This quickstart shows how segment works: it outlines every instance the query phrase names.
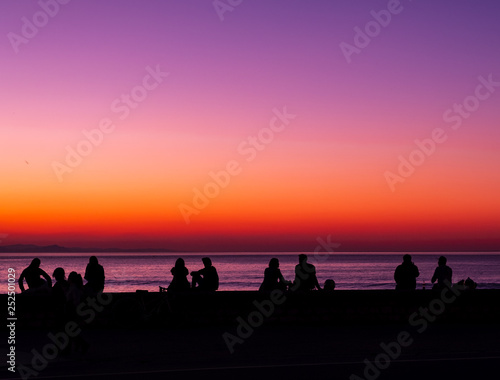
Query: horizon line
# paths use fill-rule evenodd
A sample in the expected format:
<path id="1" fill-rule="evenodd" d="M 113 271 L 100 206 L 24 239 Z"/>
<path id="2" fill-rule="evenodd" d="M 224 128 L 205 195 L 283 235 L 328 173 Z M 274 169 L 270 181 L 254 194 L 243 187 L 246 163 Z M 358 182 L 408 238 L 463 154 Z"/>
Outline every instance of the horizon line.
<path id="1" fill-rule="evenodd" d="M 363 255 L 364 254 L 382 254 L 389 255 L 408 254 L 429 255 L 443 253 L 454 255 L 463 255 L 477 253 L 477 254 L 500 255 L 500 251 L 337 251 L 327 252 L 299 251 L 183 251 L 175 252 L 171 251 L 165 252 L 152 252 L 137 250 L 138 251 L 108 252 L 98 252 L 94 251 L 84 252 L 0 252 L 0 257 L 4 258 L 8 255 L 24 256 L 75 256 L 77 257 L 98 254 L 101 256 L 127 256 L 139 254 L 143 254 L 149 256 L 165 256 L 188 255 L 212 255 L 217 256 L 238 255 L 267 255 L 271 254 L 282 255 L 292 255 L 304 253 L 313 255 L 317 253 L 322 254 L 329 253 L 333 255 L 338 254 Z"/>

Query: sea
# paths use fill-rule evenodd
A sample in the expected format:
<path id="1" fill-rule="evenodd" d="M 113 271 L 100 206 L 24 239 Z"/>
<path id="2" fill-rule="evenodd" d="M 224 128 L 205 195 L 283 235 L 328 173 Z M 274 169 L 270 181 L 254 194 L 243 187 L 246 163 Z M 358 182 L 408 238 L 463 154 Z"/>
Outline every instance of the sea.
<path id="1" fill-rule="evenodd" d="M 283 276 L 288 280 L 294 280 L 294 268 L 298 261 L 298 252 L 261 252 L 257 253 L 188 253 L 148 254 L 144 253 L 82 254 L 1 254 L 0 259 L 0 276 L 5 280 L 0 293 L 7 293 L 8 268 L 13 268 L 18 279 L 23 269 L 27 267 L 35 256 L 41 259 L 41 268 L 51 276 L 56 267 L 64 267 L 67 276 L 73 270 L 83 275 L 90 256 L 95 254 L 105 271 L 105 292 L 134 292 L 138 290 L 159 291 L 160 286 L 164 287 L 168 286 L 172 278 L 170 271 L 178 257 L 183 258 L 189 271 L 198 270 L 203 267 L 201 259 L 206 256 L 210 257 L 219 274 L 221 291 L 258 290 L 263 278 L 263 273 L 272 257 L 278 258 Z M 318 279 L 321 286 L 327 278 L 336 281 L 336 290 L 395 289 L 393 276 L 396 266 L 401 263 L 404 252 L 398 253 L 365 253 L 361 252 L 351 253 L 315 253 L 299 252 L 308 254 L 308 262 L 315 265 Z M 477 283 L 479 289 L 500 289 L 500 252 L 487 253 L 481 252 L 453 253 L 426 252 L 424 253 L 411 253 L 413 262 L 419 267 L 420 275 L 417 280 L 417 289 L 431 289 L 431 279 L 439 257 L 445 255 L 453 272 L 453 283 L 469 277 Z"/>

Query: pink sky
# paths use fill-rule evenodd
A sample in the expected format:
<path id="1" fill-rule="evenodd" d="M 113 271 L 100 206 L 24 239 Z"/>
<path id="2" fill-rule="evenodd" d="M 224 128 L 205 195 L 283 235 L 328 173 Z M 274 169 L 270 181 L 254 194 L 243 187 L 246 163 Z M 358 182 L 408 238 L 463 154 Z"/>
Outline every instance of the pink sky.
<path id="1" fill-rule="evenodd" d="M 62 6 L 26 43 L 12 44 L 13 33 L 23 38 L 23 24 L 44 12 L 37 2 L 7 1 L 0 5 L 1 44 L 0 101 L 1 188 L 0 231 L 9 235 L 0 244 L 34 243 L 89 246 L 158 247 L 187 250 L 307 250 L 317 237 L 330 234 L 347 250 L 400 250 L 437 249 L 498 250 L 500 217 L 500 127 L 500 71 L 498 3 L 494 1 L 388 2 L 399 10 L 369 43 L 347 59 L 340 47 L 343 42 L 355 46 L 355 27 L 363 29 L 374 20 L 371 10 L 387 17 L 388 1 L 320 1 L 309 4 L 299 1 L 245 1 L 220 18 L 211 2 L 187 1 L 72 1 Z M 401 156 L 407 160 L 416 148 L 414 140 L 430 139 L 435 128 L 442 128 L 447 137 L 407 178 L 398 171 Z M 210 172 L 219 172 L 235 160 L 240 170 L 202 209 L 193 204 L 194 188 L 202 191 L 212 180 Z M 109 119 L 115 128 L 73 168 L 66 162 L 67 149 L 89 144 L 83 132 L 98 128 L 103 119 Z M 456 117 L 455 103 L 472 109 L 456 131 L 442 116 L 449 108 Z M 284 110 L 295 116 L 288 120 L 276 119 L 280 131 L 263 131 Z M 251 144 L 252 136 L 267 139 L 261 151 Z M 387 171 L 402 180 L 388 184 Z M 486 99 L 474 100 L 478 85 Z M 133 96 L 141 101 L 127 103 L 122 96 Z M 55 162 L 68 168 L 57 173 Z M 483 83 L 491 76 L 489 88 Z"/>

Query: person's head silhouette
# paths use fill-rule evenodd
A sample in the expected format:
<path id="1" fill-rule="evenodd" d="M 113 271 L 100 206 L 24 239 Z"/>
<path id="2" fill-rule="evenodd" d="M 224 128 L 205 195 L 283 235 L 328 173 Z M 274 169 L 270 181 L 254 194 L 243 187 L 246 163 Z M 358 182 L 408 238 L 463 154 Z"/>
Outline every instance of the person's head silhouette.
<path id="1" fill-rule="evenodd" d="M 299 263 L 302 263 L 307 262 L 307 255 L 305 254 L 300 254 L 299 257 Z"/>
<path id="2" fill-rule="evenodd" d="M 31 263 L 30 266 L 31 267 L 35 268 L 39 268 L 40 264 L 41 264 L 41 260 L 38 258 L 34 258 Z"/>
<path id="3" fill-rule="evenodd" d="M 406 263 L 411 263 L 411 255 L 407 254 L 406 253 L 403 257 L 403 262 Z"/>
<path id="4" fill-rule="evenodd" d="M 324 289 L 326 291 L 332 291 L 334 290 L 336 285 L 334 280 L 332 279 L 327 279 L 324 284 L 323 290 Z"/>
<path id="5" fill-rule="evenodd" d="M 53 273 L 53 277 L 57 280 L 55 281 L 61 281 L 65 279 L 65 272 L 63 268 L 59 267 L 55 269 Z"/>
<path id="6" fill-rule="evenodd" d="M 98 264 L 98 260 L 96 256 L 91 256 L 89 259 L 89 264 L 93 265 L 97 265 Z"/>
<path id="7" fill-rule="evenodd" d="M 440 256 L 438 260 L 438 265 L 446 265 L 447 261 L 446 257 L 442 256 Z"/>
<path id="8" fill-rule="evenodd" d="M 279 260 L 276 258 L 271 258 L 269 262 L 269 267 L 272 268 L 276 269 L 279 268 Z"/>
<path id="9" fill-rule="evenodd" d="M 185 262 L 182 258 L 178 258 L 175 263 L 175 267 L 178 268 L 184 268 L 185 266 Z"/>
<path id="10" fill-rule="evenodd" d="M 204 257 L 203 259 L 202 257 L 202 261 L 205 267 L 208 268 L 212 266 L 212 262 L 210 258 L 208 257 Z"/>
<path id="11" fill-rule="evenodd" d="M 74 271 L 73 271 L 69 274 L 68 279 L 68 281 L 73 284 L 74 284 L 78 287 L 82 287 L 83 285 L 83 281 L 82 276 L 78 273 Z"/>

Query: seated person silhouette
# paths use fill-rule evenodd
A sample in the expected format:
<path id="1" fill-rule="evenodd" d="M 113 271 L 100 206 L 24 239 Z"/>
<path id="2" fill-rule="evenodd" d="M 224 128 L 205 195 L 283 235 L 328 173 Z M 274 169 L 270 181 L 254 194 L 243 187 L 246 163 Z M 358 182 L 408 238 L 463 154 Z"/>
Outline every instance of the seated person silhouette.
<path id="1" fill-rule="evenodd" d="M 52 294 L 56 304 L 64 304 L 66 301 L 66 293 L 69 288 L 69 282 L 66 280 L 64 268 L 58 267 L 54 271 L 52 276 L 56 281 L 52 288 Z"/>
<path id="2" fill-rule="evenodd" d="M 65 320 L 66 294 L 69 289 L 69 282 L 66 280 L 64 268 L 58 267 L 54 271 L 52 276 L 56 281 L 52 288 L 52 296 L 54 301 L 54 305 L 55 321 L 57 326 L 60 327 L 64 326 Z"/>
<path id="3" fill-rule="evenodd" d="M 447 261 L 446 257 L 440 256 L 438 260 L 438 267 L 436 267 L 435 271 L 432 277 L 431 282 L 434 284 L 432 288 L 434 290 L 440 290 L 447 287 L 446 282 L 451 286 L 452 280 L 452 269 L 446 265 Z M 434 283 L 437 281 L 436 285 Z"/>
<path id="4" fill-rule="evenodd" d="M 394 273 L 394 279 L 396 283 L 396 290 L 416 290 L 416 279 L 419 275 L 419 271 L 417 266 L 411 261 L 411 255 L 405 254 L 403 257 L 403 261 L 396 269 Z"/>
<path id="5" fill-rule="evenodd" d="M 40 264 L 41 262 L 39 258 L 34 258 L 28 267 L 23 270 L 20 276 L 18 281 L 21 292 L 25 292 L 23 281 L 25 279 L 28 286 L 27 292 L 48 293 L 52 285 L 51 278 L 45 271 L 40 268 Z M 42 278 L 41 277 L 45 278 L 45 282 Z"/>
<path id="6" fill-rule="evenodd" d="M 279 260 L 276 258 L 271 258 L 268 266 L 264 271 L 264 279 L 259 289 L 261 291 L 271 291 L 277 289 L 282 291 L 286 291 L 288 286 L 291 285 L 291 282 L 285 280 L 279 268 Z"/>
<path id="7" fill-rule="evenodd" d="M 334 280 L 332 279 L 327 279 L 324 284 L 323 290 L 329 292 L 333 292 L 335 288 L 336 285 Z"/>
<path id="8" fill-rule="evenodd" d="M 461 289 L 466 290 L 473 290 L 477 288 L 477 283 L 474 281 L 469 277 L 465 280 L 463 279 L 457 282 L 457 285 L 461 286 Z"/>
<path id="9" fill-rule="evenodd" d="M 88 281 L 84 288 L 87 294 L 94 296 L 99 292 L 103 292 L 105 281 L 105 275 L 104 271 L 103 266 L 99 264 L 96 256 L 91 256 L 89 259 L 89 263 L 87 264 L 84 277 Z"/>
<path id="10" fill-rule="evenodd" d="M 209 257 L 205 257 L 201 259 L 205 267 L 197 271 L 194 271 L 190 273 L 192 277 L 192 287 L 199 290 L 212 291 L 216 291 L 219 286 L 219 277 L 216 268 L 212 265 L 212 261 Z"/>
<path id="11" fill-rule="evenodd" d="M 175 266 L 171 270 L 171 274 L 173 275 L 173 279 L 167 288 L 168 291 L 185 291 L 190 289 L 190 284 L 187 278 L 187 276 L 189 273 L 188 269 L 186 268 L 184 260 L 182 258 L 178 258 L 175 263 Z"/>
<path id="12" fill-rule="evenodd" d="M 69 314 L 74 318 L 74 314 L 76 314 L 76 308 L 81 302 L 83 300 L 84 294 L 83 280 L 81 275 L 73 270 L 68 277 L 68 288 L 66 292 L 67 306 L 68 306 Z"/>
<path id="13" fill-rule="evenodd" d="M 82 275 L 72 270 L 68 277 L 68 289 L 66 293 L 66 297 L 67 301 L 66 306 L 66 317 L 68 321 L 73 321 L 73 323 L 77 323 L 82 330 L 86 323 L 83 321 L 82 314 L 78 310 L 84 298 L 84 289 Z M 80 333 L 73 337 L 71 337 L 68 345 L 64 351 L 63 349 L 63 354 L 67 354 L 72 351 L 72 347 L 74 347 L 76 352 L 80 352 L 84 353 L 89 349 L 89 344 L 83 337 L 83 330 Z"/>
<path id="14" fill-rule="evenodd" d="M 295 268 L 295 279 L 291 290 L 296 291 L 308 291 L 316 289 L 321 290 L 320 286 L 317 279 L 315 266 L 307 262 L 307 255 L 303 254 L 299 254 L 299 264 Z"/>

